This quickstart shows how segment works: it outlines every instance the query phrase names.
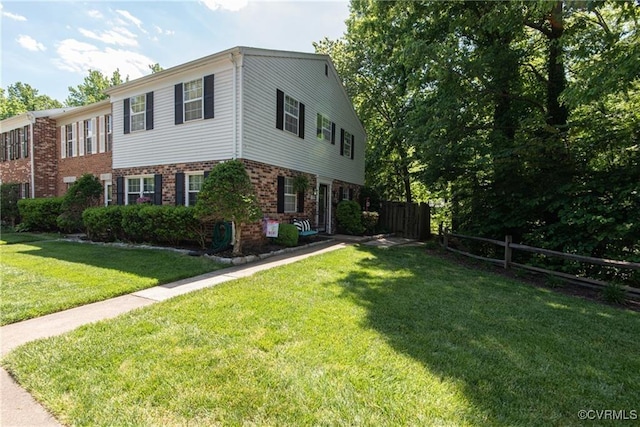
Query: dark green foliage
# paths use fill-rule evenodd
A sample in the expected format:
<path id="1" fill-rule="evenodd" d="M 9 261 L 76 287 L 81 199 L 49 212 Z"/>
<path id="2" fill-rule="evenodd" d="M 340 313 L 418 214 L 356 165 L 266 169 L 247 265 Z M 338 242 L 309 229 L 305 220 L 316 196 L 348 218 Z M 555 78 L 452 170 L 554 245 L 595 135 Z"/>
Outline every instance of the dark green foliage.
<path id="1" fill-rule="evenodd" d="M 18 206 L 21 219 L 20 228 L 26 231 L 58 231 L 57 221 L 57 217 L 61 214 L 63 199 L 62 197 L 23 199 L 18 201 Z"/>
<path id="2" fill-rule="evenodd" d="M 278 235 L 274 240 L 276 244 L 288 247 L 294 247 L 298 245 L 299 237 L 298 230 L 296 226 L 292 224 L 284 223 L 279 224 Z"/>
<path id="3" fill-rule="evenodd" d="M 376 212 L 380 211 L 381 201 L 381 197 L 379 193 L 375 189 L 371 187 L 365 186 L 360 189 L 358 200 L 363 209 Z M 369 206 L 367 208 L 367 201 L 369 202 Z"/>
<path id="4" fill-rule="evenodd" d="M 602 296 L 605 301 L 610 303 L 617 304 L 622 304 L 626 299 L 626 293 L 624 289 L 618 284 L 613 283 L 607 285 L 602 291 Z"/>
<path id="5" fill-rule="evenodd" d="M 262 218 L 262 212 L 259 206 L 252 183 L 243 163 L 238 160 L 231 160 L 216 165 L 204 182 L 202 189 L 199 194 L 196 206 L 196 216 L 202 220 L 221 220 L 232 221 L 235 225 L 236 232 L 233 252 L 236 256 L 241 254 L 242 231 L 243 225 L 257 221 Z"/>
<path id="6" fill-rule="evenodd" d="M 57 219 L 57 224 L 59 229 L 64 232 L 77 232 L 84 231 L 82 213 L 86 208 L 98 206 L 103 192 L 103 188 L 98 178 L 88 173 L 83 175 L 69 187 L 66 194 L 63 196 L 62 211 L 61 215 Z"/>
<path id="7" fill-rule="evenodd" d="M 362 216 L 360 206 L 357 202 L 350 200 L 343 200 L 337 205 L 336 214 L 337 224 L 339 232 L 354 235 L 360 235 L 366 230 L 362 223 Z"/>
<path id="8" fill-rule="evenodd" d="M 12 226 L 19 222 L 19 214 L 18 203 L 20 196 L 20 184 L 10 183 L 0 184 L 0 218 L 3 224 L 6 224 Z"/>
<path id="9" fill-rule="evenodd" d="M 83 214 L 83 220 L 89 238 L 96 241 L 110 241 L 121 240 L 131 242 L 141 242 L 174 245 L 187 244 L 197 244 L 204 249 L 209 238 L 210 224 L 202 222 L 195 217 L 195 211 L 194 207 L 178 206 L 131 205 L 127 206 L 111 206 L 86 209 Z"/>
<path id="10" fill-rule="evenodd" d="M 378 226 L 379 214 L 378 212 L 364 211 L 362 213 L 362 224 L 364 228 L 364 234 L 375 234 L 378 230 Z"/>

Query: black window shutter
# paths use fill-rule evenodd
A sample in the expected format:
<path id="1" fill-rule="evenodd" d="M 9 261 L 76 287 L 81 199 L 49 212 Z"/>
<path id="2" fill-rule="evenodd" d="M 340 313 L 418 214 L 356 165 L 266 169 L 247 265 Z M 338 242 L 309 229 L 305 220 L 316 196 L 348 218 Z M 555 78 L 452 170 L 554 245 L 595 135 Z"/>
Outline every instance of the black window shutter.
<path id="1" fill-rule="evenodd" d="M 331 144 L 335 145 L 335 140 L 336 128 L 335 123 L 332 122 L 331 125 Z"/>
<path id="2" fill-rule="evenodd" d="M 305 195 L 304 191 L 300 191 L 302 192 L 298 192 L 298 201 L 297 212 L 300 213 L 304 213 L 304 203 Z"/>
<path id="3" fill-rule="evenodd" d="M 340 155 L 344 155 L 344 129 L 341 128 L 340 141 Z"/>
<path id="4" fill-rule="evenodd" d="M 124 186 L 124 181 L 125 183 L 124 177 L 121 176 L 116 178 L 116 201 L 117 205 L 124 205 L 124 193 L 125 195 Z"/>
<path id="5" fill-rule="evenodd" d="M 153 116 L 154 108 L 154 96 L 153 92 L 146 93 L 146 130 L 152 130 L 154 126 L 154 114 Z"/>
<path id="6" fill-rule="evenodd" d="M 153 204 L 158 205 L 162 205 L 162 174 L 155 174 L 154 177 L 154 191 Z"/>
<path id="7" fill-rule="evenodd" d="M 354 198 L 354 192 L 353 188 L 349 188 L 349 200 L 353 200 Z"/>
<path id="8" fill-rule="evenodd" d="M 277 107 L 276 118 L 276 128 L 282 130 L 284 129 L 284 92 L 278 89 L 277 90 L 277 104 L 276 109 Z"/>
<path id="9" fill-rule="evenodd" d="M 284 194 L 285 180 L 284 176 L 278 176 L 277 179 L 277 213 L 284 213 Z"/>
<path id="10" fill-rule="evenodd" d="M 29 126 L 25 126 L 23 129 L 23 156 L 26 158 L 30 157 L 29 156 Z"/>
<path id="11" fill-rule="evenodd" d="M 354 135 L 351 135 L 351 159 L 354 159 L 354 153 L 355 139 Z"/>
<path id="12" fill-rule="evenodd" d="M 340 201 L 344 200 L 343 199 L 344 192 L 343 187 L 339 187 L 339 195 L 338 200 Z"/>
<path id="13" fill-rule="evenodd" d="M 174 93 L 175 93 L 174 99 L 175 111 L 174 115 L 175 119 L 175 124 L 177 125 L 183 123 L 183 87 L 182 83 L 175 85 Z"/>
<path id="14" fill-rule="evenodd" d="M 214 118 L 214 75 L 212 74 L 204 77 L 204 119 Z"/>
<path id="15" fill-rule="evenodd" d="M 304 139 L 305 129 L 305 106 L 303 103 L 299 103 L 299 113 L 298 132 L 298 136 L 303 139 Z"/>
<path id="16" fill-rule="evenodd" d="M 124 134 L 129 134 L 130 132 L 130 99 L 128 98 L 124 100 Z"/>
<path id="17" fill-rule="evenodd" d="M 323 138 L 322 127 L 322 117 L 320 113 L 318 113 L 317 116 L 317 131 L 316 133 L 318 138 Z"/>
<path id="18" fill-rule="evenodd" d="M 176 188 L 175 195 L 175 202 L 176 206 L 180 205 L 184 205 L 185 201 L 185 175 L 182 171 L 175 174 L 175 184 Z"/>

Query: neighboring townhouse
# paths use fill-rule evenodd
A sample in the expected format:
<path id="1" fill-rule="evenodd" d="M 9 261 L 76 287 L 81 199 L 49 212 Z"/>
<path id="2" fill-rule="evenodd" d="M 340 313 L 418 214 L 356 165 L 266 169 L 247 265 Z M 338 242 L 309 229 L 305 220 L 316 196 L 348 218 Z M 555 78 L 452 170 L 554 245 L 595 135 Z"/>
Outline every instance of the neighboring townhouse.
<path id="1" fill-rule="evenodd" d="M 57 195 L 61 196 L 65 194 L 68 188 L 81 176 L 86 173 L 90 173 L 99 178 L 105 190 L 103 198 L 105 204 L 110 204 L 112 200 L 112 125 L 111 104 L 109 100 L 100 102 L 51 115 L 56 124 L 56 136 L 55 147 L 58 147 L 58 165 L 56 178 L 57 184 Z"/>
<path id="2" fill-rule="evenodd" d="M 20 194 L 21 198 L 50 197 L 58 195 L 57 185 L 56 123 L 52 116 L 70 110 L 66 108 L 28 112 L 0 121 L 0 183 L 20 184 Z"/>
<path id="3" fill-rule="evenodd" d="M 332 233 L 335 229 L 335 206 L 339 200 L 355 198 L 364 182 L 366 134 L 328 56 L 323 55 L 237 47 L 110 88 L 106 93 L 111 97 L 113 120 L 113 181 L 115 185 L 115 199 L 118 204 L 132 204 L 141 197 L 148 197 L 156 204 L 194 205 L 206 174 L 218 163 L 230 159 L 239 159 L 244 162 L 256 188 L 258 199 L 266 217 L 287 222 L 296 217 L 308 219 L 321 231 Z M 294 191 L 294 177 L 305 175 L 310 185 L 306 192 Z M 247 231 L 247 239 L 258 240 L 262 233 L 261 224 L 256 224 Z"/>

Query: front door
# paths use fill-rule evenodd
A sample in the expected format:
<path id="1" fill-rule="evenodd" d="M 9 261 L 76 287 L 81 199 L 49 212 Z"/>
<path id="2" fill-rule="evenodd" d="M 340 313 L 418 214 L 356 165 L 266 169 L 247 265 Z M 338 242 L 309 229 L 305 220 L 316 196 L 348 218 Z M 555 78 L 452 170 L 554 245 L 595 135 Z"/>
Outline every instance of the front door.
<path id="1" fill-rule="evenodd" d="M 327 232 L 328 227 L 328 221 L 329 207 L 328 186 L 325 184 L 319 184 L 318 207 L 318 232 Z"/>

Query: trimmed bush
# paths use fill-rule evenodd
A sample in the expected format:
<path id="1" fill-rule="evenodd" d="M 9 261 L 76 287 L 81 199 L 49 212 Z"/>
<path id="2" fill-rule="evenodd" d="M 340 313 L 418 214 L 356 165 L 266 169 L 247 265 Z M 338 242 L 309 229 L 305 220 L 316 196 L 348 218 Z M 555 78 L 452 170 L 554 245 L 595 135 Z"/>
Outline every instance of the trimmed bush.
<path id="1" fill-rule="evenodd" d="M 122 228 L 122 213 L 121 206 L 110 206 L 106 207 L 98 207 L 85 209 L 82 215 L 83 223 L 89 238 L 95 241 L 104 241 L 108 242 L 122 239 L 124 234 Z"/>
<path id="2" fill-rule="evenodd" d="M 121 206 L 122 224 L 123 238 L 128 241 L 136 243 L 145 242 L 151 242 L 152 238 L 145 229 L 145 222 L 139 214 L 144 205 L 137 205 L 131 205 Z"/>
<path id="3" fill-rule="evenodd" d="M 18 207 L 21 219 L 21 228 L 25 230 L 34 231 L 57 231 L 57 217 L 61 214 L 62 208 L 62 203 L 63 199 L 60 197 L 46 198 L 24 199 L 18 201 Z"/>
<path id="4" fill-rule="evenodd" d="M 362 211 L 362 224 L 365 230 L 365 234 L 373 234 L 377 232 L 378 228 L 379 212 Z"/>
<path id="5" fill-rule="evenodd" d="M 19 211 L 17 203 L 20 199 L 20 184 L 11 183 L 0 184 L 0 217 L 3 223 L 8 225 L 15 226 L 19 221 Z"/>
<path id="6" fill-rule="evenodd" d="M 293 247 L 298 245 L 299 236 L 297 227 L 295 225 L 286 223 L 279 223 L 278 237 L 274 238 L 274 243 L 284 246 L 289 247 Z"/>
<path id="7" fill-rule="evenodd" d="M 62 208 L 62 212 L 57 219 L 58 228 L 65 232 L 80 232 L 84 231 L 84 226 L 82 216 L 83 211 L 87 208 L 98 206 L 103 192 L 103 188 L 98 178 L 91 174 L 85 173 L 75 182 L 70 187 L 67 192 L 63 197 Z"/>
<path id="8" fill-rule="evenodd" d="M 194 216 L 194 207 L 176 206 L 168 206 L 146 205 L 139 210 L 138 214 L 143 224 L 142 228 L 144 232 L 144 236 L 153 240 L 151 241 L 162 243 L 167 243 L 171 245 L 176 245 L 181 242 L 186 241 L 198 240 L 198 230 L 201 226 L 200 221 Z"/>
<path id="9" fill-rule="evenodd" d="M 362 218 L 360 205 L 356 202 L 351 200 L 343 200 L 338 205 L 336 211 L 336 215 L 338 230 L 343 233 L 353 235 L 360 235 L 365 231 L 365 227 L 362 224 Z"/>

